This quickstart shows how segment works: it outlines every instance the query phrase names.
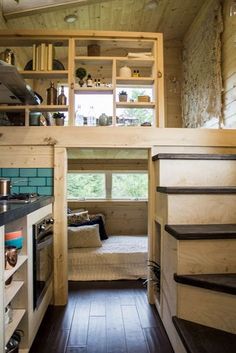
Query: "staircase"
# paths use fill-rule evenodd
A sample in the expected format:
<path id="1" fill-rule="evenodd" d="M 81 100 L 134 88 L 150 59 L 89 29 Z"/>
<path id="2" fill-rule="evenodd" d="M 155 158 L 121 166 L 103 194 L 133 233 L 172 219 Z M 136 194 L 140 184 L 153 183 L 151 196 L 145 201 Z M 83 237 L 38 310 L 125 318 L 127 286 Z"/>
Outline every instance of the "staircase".
<path id="1" fill-rule="evenodd" d="M 153 241 L 153 245 L 160 244 L 155 250 L 160 253 L 153 260 L 159 259 L 161 267 L 161 288 L 156 300 L 158 310 L 170 339 L 175 353 L 233 353 L 236 349 L 236 186 L 236 155 L 192 154 L 168 154 L 162 153 L 153 157 L 156 171 L 157 188 L 155 214 L 155 220 L 160 230 Z"/>

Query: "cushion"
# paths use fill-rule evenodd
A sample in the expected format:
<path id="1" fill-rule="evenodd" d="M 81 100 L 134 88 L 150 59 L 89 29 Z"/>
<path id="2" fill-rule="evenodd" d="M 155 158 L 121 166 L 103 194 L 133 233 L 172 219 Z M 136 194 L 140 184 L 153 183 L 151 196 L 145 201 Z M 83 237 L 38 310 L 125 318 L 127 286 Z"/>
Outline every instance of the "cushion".
<path id="1" fill-rule="evenodd" d="M 72 225 L 73 224 L 80 224 L 81 222 L 90 220 L 88 215 L 88 211 L 82 211 L 84 212 L 72 213 L 68 214 L 67 216 L 68 226 Z"/>
<path id="2" fill-rule="evenodd" d="M 99 225 L 95 224 L 93 225 L 78 227 L 68 227 L 68 248 L 74 248 L 101 247 L 102 245 L 99 234 Z"/>
<path id="3" fill-rule="evenodd" d="M 103 221 L 102 217 L 101 216 L 97 216 L 92 219 L 93 220 L 85 221 L 78 223 L 71 224 L 71 226 L 80 227 L 86 225 L 92 225 L 97 224 L 99 225 L 99 229 L 100 239 L 103 240 L 108 239 L 108 238 Z"/>

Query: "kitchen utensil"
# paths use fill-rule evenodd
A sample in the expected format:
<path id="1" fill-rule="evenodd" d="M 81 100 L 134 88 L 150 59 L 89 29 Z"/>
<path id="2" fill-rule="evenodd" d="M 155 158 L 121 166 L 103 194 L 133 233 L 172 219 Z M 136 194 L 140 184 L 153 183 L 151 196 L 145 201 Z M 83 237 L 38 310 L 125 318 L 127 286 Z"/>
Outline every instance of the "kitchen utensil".
<path id="1" fill-rule="evenodd" d="M 5 248 L 5 268 L 6 270 L 10 270 L 10 269 L 14 268 L 17 262 L 18 254 L 17 248 L 14 246 L 9 246 Z"/>
<path id="2" fill-rule="evenodd" d="M 10 193 L 11 186 L 11 182 L 10 179 L 6 178 L 1 178 L 0 181 L 0 196 L 8 196 Z"/>

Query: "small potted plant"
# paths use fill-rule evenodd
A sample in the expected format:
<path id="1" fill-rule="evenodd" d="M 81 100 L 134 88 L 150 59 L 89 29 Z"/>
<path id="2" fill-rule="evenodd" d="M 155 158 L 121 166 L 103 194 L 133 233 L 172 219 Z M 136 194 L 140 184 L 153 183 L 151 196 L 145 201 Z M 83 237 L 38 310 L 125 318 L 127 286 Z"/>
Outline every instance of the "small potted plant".
<path id="1" fill-rule="evenodd" d="M 80 87 L 82 87 L 84 83 L 84 78 L 86 77 L 87 73 L 86 69 L 82 67 L 78 67 L 80 68 L 77 68 L 75 73 L 77 78 L 79 78 L 79 83 Z"/>
<path id="2" fill-rule="evenodd" d="M 128 98 L 127 92 L 122 90 L 123 91 L 119 92 L 119 102 L 127 102 L 127 98 Z"/>
<path id="3" fill-rule="evenodd" d="M 58 126 L 64 126 L 64 124 L 65 114 L 63 113 L 57 112 L 53 114 L 53 118 L 55 119 L 55 124 Z"/>

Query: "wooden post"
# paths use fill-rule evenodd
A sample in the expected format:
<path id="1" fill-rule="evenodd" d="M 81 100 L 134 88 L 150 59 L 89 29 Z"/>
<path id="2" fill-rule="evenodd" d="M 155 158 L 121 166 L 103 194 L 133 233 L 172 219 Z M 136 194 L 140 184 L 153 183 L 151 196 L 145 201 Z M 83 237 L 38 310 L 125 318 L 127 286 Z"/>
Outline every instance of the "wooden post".
<path id="1" fill-rule="evenodd" d="M 54 305 L 64 305 L 67 303 L 68 293 L 68 281 L 67 258 L 68 247 L 67 246 L 67 221 L 66 223 L 67 205 L 66 180 L 67 174 L 67 152 L 65 148 L 59 148 L 55 147 L 54 162 L 54 195 L 55 199 L 54 204 L 54 216 L 55 220 L 54 229 Z"/>
<path id="2" fill-rule="evenodd" d="M 149 182 L 148 186 L 149 190 L 148 195 L 148 260 L 154 260 L 153 251 L 155 225 L 154 217 L 155 213 L 155 184 L 156 186 L 155 179 L 155 173 L 154 164 L 152 160 L 152 156 L 151 149 L 149 149 L 148 154 L 149 154 L 148 159 L 148 170 Z M 154 292 L 153 283 L 150 281 L 148 281 L 148 298 L 150 304 L 154 304 Z M 150 273 L 148 270 L 148 280 L 150 279 Z"/>

